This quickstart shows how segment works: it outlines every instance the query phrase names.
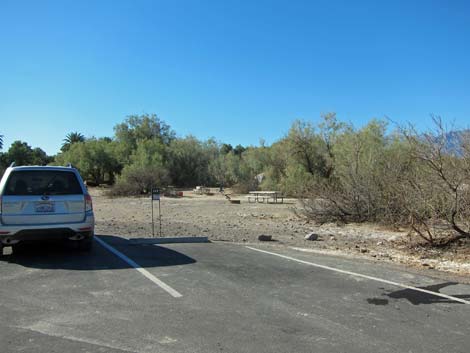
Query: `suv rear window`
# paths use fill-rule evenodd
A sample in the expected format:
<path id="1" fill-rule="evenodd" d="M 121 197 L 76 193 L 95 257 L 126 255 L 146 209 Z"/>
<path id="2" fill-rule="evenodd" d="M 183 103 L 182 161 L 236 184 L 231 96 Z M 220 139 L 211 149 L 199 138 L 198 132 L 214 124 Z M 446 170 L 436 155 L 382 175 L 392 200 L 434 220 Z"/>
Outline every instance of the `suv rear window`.
<path id="1" fill-rule="evenodd" d="M 75 174 L 73 172 L 61 171 L 30 171 L 16 171 L 12 172 L 7 182 L 4 194 L 7 195 L 57 195 L 84 194 Z"/>

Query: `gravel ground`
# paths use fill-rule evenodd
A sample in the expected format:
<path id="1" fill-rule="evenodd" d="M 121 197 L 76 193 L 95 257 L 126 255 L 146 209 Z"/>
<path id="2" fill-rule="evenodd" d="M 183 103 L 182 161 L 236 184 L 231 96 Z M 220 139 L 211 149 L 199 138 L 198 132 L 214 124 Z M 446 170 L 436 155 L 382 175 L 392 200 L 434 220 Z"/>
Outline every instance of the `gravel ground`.
<path id="1" fill-rule="evenodd" d="M 240 195 L 234 198 L 241 200 L 241 204 L 231 204 L 219 192 L 211 196 L 197 195 L 190 191 L 185 191 L 183 197 L 177 198 L 162 197 L 161 202 L 162 224 L 162 233 L 163 237 L 188 236 L 206 236 L 213 241 L 224 241 L 240 243 L 257 243 L 259 235 L 270 235 L 276 244 L 316 252 L 368 258 L 377 261 L 395 262 L 422 269 L 434 269 L 470 277 L 470 243 L 445 250 L 428 249 L 418 246 L 412 246 L 405 231 L 392 231 L 376 225 L 364 224 L 350 224 L 343 226 L 332 224 L 317 225 L 297 215 L 300 205 L 295 199 L 286 199 L 283 204 L 249 203 L 246 195 Z M 122 236 L 128 238 L 152 238 L 151 215 L 151 202 L 149 197 L 108 198 L 101 189 L 90 189 L 93 198 L 96 217 L 96 233 Z M 158 220 L 158 204 L 155 203 L 156 224 L 155 229 L 156 237 L 159 233 Z M 312 241 L 305 240 L 305 236 L 311 233 L 318 234 L 318 240 Z"/>

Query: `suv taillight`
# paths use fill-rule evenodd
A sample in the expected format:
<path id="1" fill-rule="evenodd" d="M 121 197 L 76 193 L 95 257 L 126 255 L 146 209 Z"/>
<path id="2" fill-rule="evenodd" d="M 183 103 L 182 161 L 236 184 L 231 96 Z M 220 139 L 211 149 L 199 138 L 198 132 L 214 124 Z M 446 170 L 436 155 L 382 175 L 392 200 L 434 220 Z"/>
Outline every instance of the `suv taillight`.
<path id="1" fill-rule="evenodd" d="M 90 195 L 88 194 L 86 194 L 85 197 L 85 211 L 92 211 L 93 207 L 92 203 L 92 199 Z"/>

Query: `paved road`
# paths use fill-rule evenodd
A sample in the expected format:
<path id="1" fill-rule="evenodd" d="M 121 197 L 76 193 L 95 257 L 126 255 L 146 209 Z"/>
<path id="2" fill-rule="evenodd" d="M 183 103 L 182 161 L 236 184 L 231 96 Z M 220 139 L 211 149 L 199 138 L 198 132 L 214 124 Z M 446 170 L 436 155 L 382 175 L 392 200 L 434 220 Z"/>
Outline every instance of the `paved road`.
<path id="1" fill-rule="evenodd" d="M 470 306 L 451 299 L 470 300 L 470 286 L 407 272 L 393 266 L 307 253 L 289 249 L 252 246 L 271 253 L 261 252 L 239 245 L 218 243 L 206 244 L 134 245 L 119 237 L 101 236 L 122 258 L 97 243 L 92 253 L 84 255 L 59 246 L 33 247 L 21 254 L 4 255 L 0 263 L 0 352 L 7 352 L 310 352 L 427 352 L 470 352 Z M 382 282 L 374 279 L 396 282 L 450 295 L 445 298 Z M 139 272 L 134 268 L 138 263 L 144 270 Z M 171 290 L 180 293 L 180 297 L 171 294 Z"/>

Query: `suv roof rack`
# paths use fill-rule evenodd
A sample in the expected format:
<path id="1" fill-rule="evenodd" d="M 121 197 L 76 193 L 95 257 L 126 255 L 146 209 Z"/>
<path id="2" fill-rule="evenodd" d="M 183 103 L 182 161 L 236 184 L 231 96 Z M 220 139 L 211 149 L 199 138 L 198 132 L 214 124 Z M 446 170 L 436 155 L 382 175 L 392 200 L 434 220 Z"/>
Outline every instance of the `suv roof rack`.
<path id="1" fill-rule="evenodd" d="M 67 163 L 66 167 L 70 168 L 74 168 L 74 167 L 71 163 Z"/>
<path id="2" fill-rule="evenodd" d="M 10 165 L 9 167 L 12 168 L 16 166 L 16 162 L 14 160 Z"/>

